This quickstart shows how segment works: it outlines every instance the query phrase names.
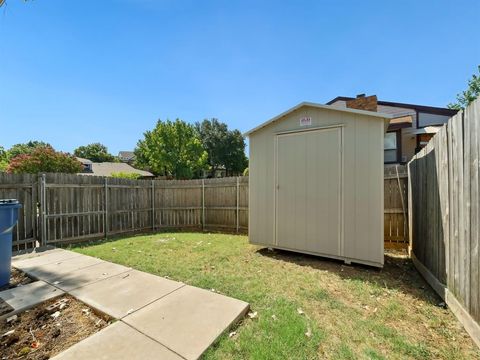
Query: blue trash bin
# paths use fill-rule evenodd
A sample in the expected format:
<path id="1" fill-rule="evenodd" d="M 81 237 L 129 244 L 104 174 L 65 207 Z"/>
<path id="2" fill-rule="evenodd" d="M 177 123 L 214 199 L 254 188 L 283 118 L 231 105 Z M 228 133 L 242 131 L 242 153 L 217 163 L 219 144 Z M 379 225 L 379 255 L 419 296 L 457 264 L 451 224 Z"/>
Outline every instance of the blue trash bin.
<path id="1" fill-rule="evenodd" d="M 17 200 L 11 199 L 0 200 L 0 287 L 4 286 L 9 284 L 11 272 L 12 244 L 12 231 L 17 222 L 19 210 L 22 205 Z"/>

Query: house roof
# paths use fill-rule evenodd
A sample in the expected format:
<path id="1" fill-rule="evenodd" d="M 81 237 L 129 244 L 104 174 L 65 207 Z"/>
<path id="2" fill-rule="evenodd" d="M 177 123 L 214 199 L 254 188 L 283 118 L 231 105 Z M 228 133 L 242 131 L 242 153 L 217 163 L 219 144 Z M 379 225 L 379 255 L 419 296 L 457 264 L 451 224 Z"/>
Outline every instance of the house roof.
<path id="1" fill-rule="evenodd" d="M 409 108 L 421 112 L 439 115 L 452 116 L 456 114 L 459 110 L 450 109 L 441 107 L 437 107 L 421 105 L 404 103 L 384 101 L 376 101 L 380 105 L 404 108 Z M 347 101 L 356 99 L 352 97 L 338 96 L 325 104 L 330 105 L 338 101 Z"/>
<path id="2" fill-rule="evenodd" d="M 427 126 L 423 128 L 416 129 L 413 131 L 409 133 L 411 134 L 435 134 L 443 127 L 441 126 Z"/>
<path id="3" fill-rule="evenodd" d="M 75 158 L 80 162 L 85 165 L 90 164 L 94 163 L 91 160 L 83 158 L 77 157 Z"/>
<path id="4" fill-rule="evenodd" d="M 135 155 L 133 151 L 120 151 L 118 155 L 119 157 L 126 158 L 130 159 L 135 157 Z"/>
<path id="5" fill-rule="evenodd" d="M 104 163 L 92 163 L 92 172 L 86 173 L 81 173 L 82 175 L 105 176 L 111 176 L 112 173 L 117 173 L 138 174 L 141 176 L 154 176 L 153 174 L 147 171 L 136 169 L 129 165 L 125 163 L 102 162 Z"/>
<path id="6" fill-rule="evenodd" d="M 276 121 L 297 110 L 301 108 L 306 106 L 316 108 L 337 111 L 369 116 L 376 117 L 382 119 L 391 119 L 393 115 L 376 112 L 355 109 L 347 108 L 339 108 L 327 105 L 309 102 L 302 102 L 295 106 L 275 117 L 244 133 L 245 136 L 248 136 L 254 132 Z"/>

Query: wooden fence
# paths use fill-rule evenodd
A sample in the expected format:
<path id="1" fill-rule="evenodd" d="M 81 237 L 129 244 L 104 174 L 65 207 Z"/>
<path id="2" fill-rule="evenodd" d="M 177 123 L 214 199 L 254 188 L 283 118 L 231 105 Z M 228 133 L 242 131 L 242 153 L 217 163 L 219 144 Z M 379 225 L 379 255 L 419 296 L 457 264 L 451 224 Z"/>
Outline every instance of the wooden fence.
<path id="1" fill-rule="evenodd" d="M 408 176 L 406 166 L 399 165 L 385 166 L 384 175 L 384 244 L 385 248 L 396 249 L 408 249 L 408 195 Z"/>
<path id="2" fill-rule="evenodd" d="M 180 181 L 162 180 L 133 180 L 61 174 L 29 175 L 0 174 L 0 198 L 17 198 L 23 204 L 18 225 L 14 234 L 14 250 L 23 250 L 37 245 L 94 239 L 127 232 L 138 232 L 171 228 L 183 229 L 192 228 L 203 230 L 221 230 L 245 233 L 248 229 L 248 177 Z M 406 197 L 406 172 L 404 167 L 392 167 L 385 172 L 385 247 L 406 248 L 408 244 L 405 207 Z"/>
<path id="3" fill-rule="evenodd" d="M 122 233 L 147 231 L 168 228 L 194 228 L 208 230 L 224 230 L 238 232 L 244 232 L 248 227 L 248 177 L 180 181 L 152 180 L 133 180 L 60 174 L 46 174 L 40 178 L 40 213 L 39 218 L 42 243 L 47 244 L 105 237 Z"/>
<path id="4" fill-rule="evenodd" d="M 37 218 L 38 189 L 37 176 L 29 174 L 10 174 L 0 173 L 0 199 L 18 199 L 22 205 L 19 215 L 18 223 L 13 232 L 14 248 L 15 251 L 31 248 L 36 246 L 38 237 L 37 226 L 38 223 Z"/>
<path id="5" fill-rule="evenodd" d="M 479 170 L 480 134 L 480 98 L 463 111 L 453 117 L 411 161 L 408 165 L 409 177 L 410 233 L 413 261 L 419 271 L 446 302 L 480 347 L 480 288 L 479 284 L 480 268 L 479 247 L 480 217 Z"/>

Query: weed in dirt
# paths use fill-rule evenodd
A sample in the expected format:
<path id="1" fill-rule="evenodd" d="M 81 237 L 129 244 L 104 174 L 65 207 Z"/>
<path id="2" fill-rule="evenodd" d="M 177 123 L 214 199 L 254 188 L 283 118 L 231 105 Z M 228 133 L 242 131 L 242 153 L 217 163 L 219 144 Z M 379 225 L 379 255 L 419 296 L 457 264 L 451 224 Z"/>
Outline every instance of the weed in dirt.
<path id="1" fill-rule="evenodd" d="M 4 320 L 0 323 L 0 346 L 2 359 L 15 359 L 20 358 L 24 359 L 41 360 L 48 359 L 107 326 L 113 320 L 107 316 L 96 312 L 71 296 L 62 296 L 41 304 L 32 309 L 19 314 L 10 321 Z"/>

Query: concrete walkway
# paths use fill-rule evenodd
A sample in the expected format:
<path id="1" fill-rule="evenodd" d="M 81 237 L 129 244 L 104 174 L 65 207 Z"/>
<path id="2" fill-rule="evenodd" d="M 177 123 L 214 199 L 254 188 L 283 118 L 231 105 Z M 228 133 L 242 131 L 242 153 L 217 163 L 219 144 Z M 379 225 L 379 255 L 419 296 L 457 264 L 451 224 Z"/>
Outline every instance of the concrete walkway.
<path id="1" fill-rule="evenodd" d="M 117 319 L 115 323 L 77 344 L 53 358 L 57 360 L 81 359 L 196 359 L 217 339 L 219 335 L 244 315 L 248 309 L 247 303 L 205 290 L 84 255 L 60 249 L 53 249 L 47 251 L 19 256 L 13 259 L 13 266 L 40 280 L 41 284 L 55 289 L 59 294 L 68 293 L 90 306 Z M 31 307 L 34 301 L 30 298 L 25 300 Z M 14 303 L 15 296 L 9 293 L 10 301 Z"/>

